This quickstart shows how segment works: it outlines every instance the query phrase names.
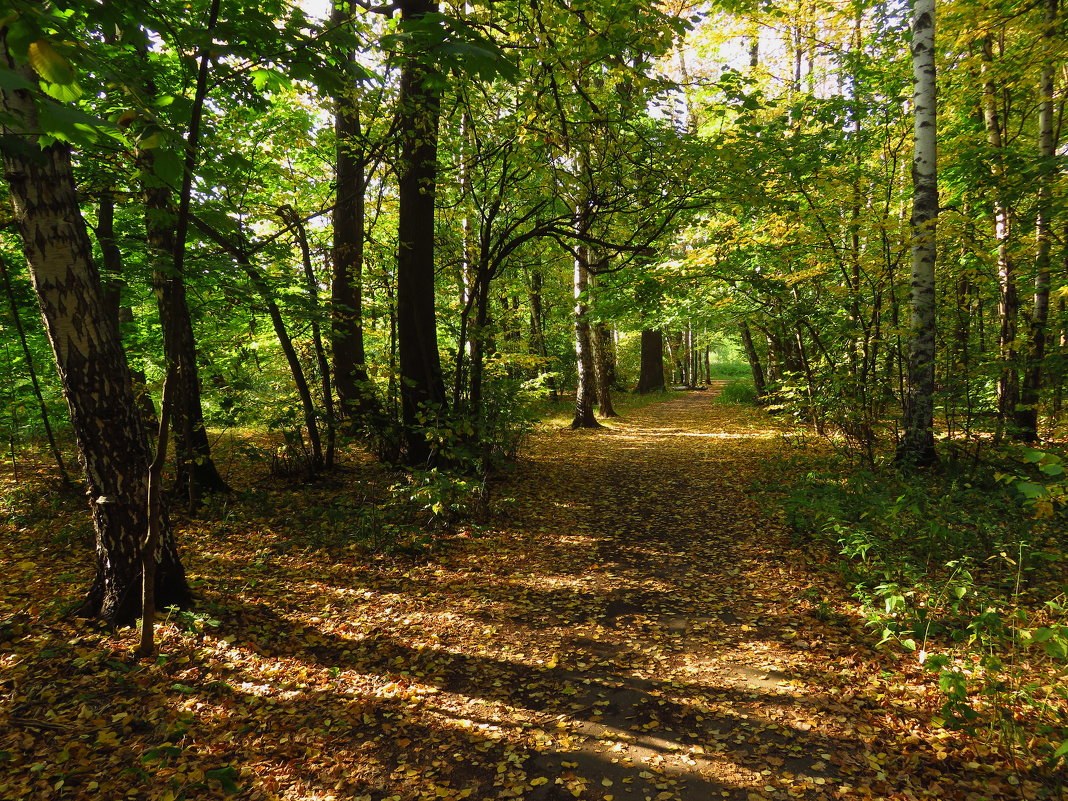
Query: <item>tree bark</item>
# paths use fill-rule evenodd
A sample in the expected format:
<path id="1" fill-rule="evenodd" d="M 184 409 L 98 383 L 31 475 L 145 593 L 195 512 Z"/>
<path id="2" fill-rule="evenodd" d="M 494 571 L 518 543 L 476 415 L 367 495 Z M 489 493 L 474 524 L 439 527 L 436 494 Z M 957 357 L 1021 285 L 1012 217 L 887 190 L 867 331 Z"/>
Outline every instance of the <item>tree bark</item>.
<path id="1" fill-rule="evenodd" d="M 399 197 L 397 297 L 397 331 L 401 381 L 402 423 L 402 457 L 409 466 L 427 465 L 434 457 L 432 445 L 422 430 L 428 418 L 433 422 L 446 412 L 447 400 L 441 370 L 436 331 L 434 244 L 438 125 L 440 113 L 438 92 L 428 84 L 434 75 L 426 63 L 429 55 L 417 39 L 409 43 L 401 73 L 398 115 L 402 150 L 398 188 Z M 408 0 L 401 5 L 402 22 L 412 22 L 437 11 L 437 3 L 430 0 Z"/>
<path id="2" fill-rule="evenodd" d="M 939 208 L 936 154 L 937 135 L 935 45 L 935 0 L 915 0 L 912 21 L 912 53 L 914 84 L 913 104 L 914 108 L 913 209 L 911 221 L 912 247 L 912 268 L 910 288 L 911 332 L 907 391 L 904 404 L 903 435 L 897 448 L 896 462 L 910 469 L 931 465 L 937 460 L 933 434 L 936 317 L 935 304 L 936 225 Z"/>
<path id="3" fill-rule="evenodd" d="M 1043 381 L 1043 364 L 1046 352 L 1051 276 L 1051 219 L 1053 215 L 1051 185 L 1055 176 L 1050 168 L 1044 164 L 1039 178 L 1036 202 L 1038 208 L 1035 227 L 1035 273 L 1033 303 L 1029 332 L 1029 347 L 1026 356 L 1019 405 L 1014 417 L 1017 438 L 1030 442 L 1038 440 L 1038 417 L 1040 394 Z M 1054 102 L 1055 72 L 1056 65 L 1049 54 L 1041 72 L 1039 89 L 1040 101 L 1038 124 L 1038 156 L 1046 163 L 1056 154 Z M 1058 0 L 1046 0 L 1046 30 L 1044 34 L 1045 44 L 1052 50 L 1056 29 Z"/>
<path id="4" fill-rule="evenodd" d="M 664 370 L 664 343 L 662 331 L 658 329 L 646 329 L 641 332 L 640 373 L 636 392 L 640 394 L 665 391 L 666 385 Z"/>
<path id="5" fill-rule="evenodd" d="M 16 222 L 58 368 L 86 478 L 96 537 L 96 567 L 94 579 L 80 612 L 119 625 L 134 623 L 140 610 L 141 540 L 148 527 L 146 496 L 149 453 L 146 433 L 133 395 L 127 361 L 114 327 L 107 323 L 99 273 L 94 262 L 87 227 L 79 209 L 69 147 L 60 141 L 32 155 L 5 149 L 4 172 L 9 185 Z M 161 605 L 187 606 L 192 600 L 171 528 L 164 526 L 157 555 L 156 596 Z M 22 122 L 19 128 L 5 132 L 33 141 L 39 128 L 34 100 L 28 92 L 4 90 L 3 111 Z M 6 38 L 0 44 L 0 59 L 10 69 L 18 69 L 7 49 Z M 28 80 L 36 79 L 26 67 L 19 70 Z"/>
<path id="6" fill-rule="evenodd" d="M 230 488 L 220 475 L 213 461 L 203 415 L 195 338 L 184 279 L 176 270 L 173 256 L 176 245 L 174 230 L 174 212 L 169 188 L 145 184 L 144 189 L 146 212 L 145 221 L 148 246 L 154 264 L 152 278 L 159 312 L 166 363 L 175 370 L 171 420 L 175 443 L 176 465 L 176 484 L 194 507 L 203 493 L 229 492 Z"/>
<path id="7" fill-rule="evenodd" d="M 336 198 L 333 216 L 333 229 L 331 295 L 331 338 L 334 381 L 343 415 L 364 417 L 381 412 L 366 367 L 362 305 L 362 278 L 365 239 L 366 157 L 359 111 L 353 97 L 343 92 L 335 96 L 335 160 Z M 334 9 L 333 24 L 344 24 L 352 19 L 349 3 L 338 2 Z M 351 51 L 346 57 L 353 61 L 357 54 Z"/>
<path id="8" fill-rule="evenodd" d="M 114 228 L 114 214 L 115 206 L 113 193 L 105 191 L 99 200 L 96 233 L 101 252 L 104 277 L 102 285 L 105 309 L 108 320 L 113 324 L 121 339 L 122 305 L 122 290 L 125 283 L 122 277 L 122 255 L 116 240 Z"/>
<path id="9" fill-rule="evenodd" d="M 574 322 L 577 371 L 577 380 L 575 412 L 571 426 L 573 429 L 582 428 L 600 428 L 601 426 L 594 415 L 594 404 L 597 384 L 588 307 L 586 303 L 589 279 L 588 258 L 588 248 L 584 245 L 579 245 L 574 261 L 573 291 L 574 295 Z M 586 219 L 583 215 L 580 226 L 585 224 Z"/>
<path id="10" fill-rule="evenodd" d="M 739 323 L 739 329 L 744 349 L 752 371 L 757 398 L 764 398 L 767 394 L 767 385 L 763 368 L 753 340 L 751 331 L 747 322 L 743 320 Z"/>
<path id="11" fill-rule="evenodd" d="M 547 370 L 549 363 L 549 356 L 547 340 L 545 329 L 545 314 L 543 297 L 544 279 L 542 272 L 538 267 L 534 267 L 531 274 L 530 295 L 530 337 L 532 352 L 546 360 L 541 370 Z M 555 379 L 550 374 L 546 382 L 550 392 L 550 397 L 554 402 L 557 398 L 557 391 Z"/>
<path id="12" fill-rule="evenodd" d="M 175 210 L 172 190 L 154 174 L 155 155 L 151 149 L 138 151 L 137 159 L 146 177 L 142 184 L 145 207 L 146 236 L 153 263 L 153 286 L 159 310 L 166 363 L 174 378 L 171 418 L 175 442 L 177 487 L 187 496 L 191 510 L 195 509 L 203 493 L 229 492 L 230 488 L 218 472 L 213 460 L 204 421 L 196 351 L 196 341 L 183 278 L 193 179 L 200 145 L 200 127 L 207 90 L 211 54 L 201 47 L 197 77 L 183 161 L 182 181 Z M 206 28 L 211 31 L 218 19 L 220 0 L 212 0 Z M 154 96 L 158 91 L 150 78 L 145 89 Z"/>
<path id="13" fill-rule="evenodd" d="M 602 324 L 595 324 L 590 331 L 590 339 L 596 384 L 597 402 L 598 410 L 600 417 L 617 417 L 618 413 L 614 409 L 612 398 L 613 371 L 612 366 L 612 354 L 610 348 L 610 337 L 606 327 Z"/>
<path id="14" fill-rule="evenodd" d="M 325 466 L 329 468 L 334 465 L 336 443 L 335 420 L 335 411 L 330 369 L 317 316 L 321 310 L 317 283 L 311 258 L 311 252 L 305 227 L 299 215 L 292 207 L 282 206 L 278 211 L 280 217 L 295 233 L 300 251 L 311 314 L 311 330 L 317 365 L 320 376 L 320 387 L 323 400 L 327 438 L 325 457 Z"/>
<path id="15" fill-rule="evenodd" d="M 999 86 L 994 75 L 993 40 L 988 34 L 981 42 L 984 77 L 982 100 L 984 121 L 988 143 L 993 152 L 991 161 L 994 225 L 997 254 L 1000 329 L 998 339 L 1000 370 L 998 381 L 998 428 L 996 437 L 1000 439 L 1007 424 L 1013 421 L 1019 399 L 1019 377 L 1016 346 L 1019 312 L 1019 303 L 1016 271 L 1011 255 L 1012 213 L 1001 186 L 1007 172 L 1002 151 L 1004 146 L 1003 125 L 998 109 Z"/>

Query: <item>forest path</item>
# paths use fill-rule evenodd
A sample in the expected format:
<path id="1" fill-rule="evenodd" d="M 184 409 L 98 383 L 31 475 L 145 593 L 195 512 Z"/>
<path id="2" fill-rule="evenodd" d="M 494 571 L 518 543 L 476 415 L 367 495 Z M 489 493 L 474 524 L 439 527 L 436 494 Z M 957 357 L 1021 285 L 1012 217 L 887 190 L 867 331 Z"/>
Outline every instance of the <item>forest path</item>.
<path id="1" fill-rule="evenodd" d="M 839 692 L 859 650 L 850 625 L 832 631 L 822 602 L 825 592 L 786 537 L 782 526 L 766 514 L 752 490 L 783 445 L 781 436 L 760 412 L 714 403 L 714 390 L 645 406 L 597 431 L 557 431 L 540 436 L 506 491 L 517 499 L 506 530 L 517 545 L 501 571 L 518 593 L 502 602 L 522 605 L 524 630 L 510 633 L 510 647 L 541 655 L 544 673 L 535 699 L 554 718 L 537 756 L 526 765 L 528 780 L 549 779 L 522 796 L 531 799 L 568 798 L 581 787 L 585 798 L 660 799 L 855 797 L 850 776 L 872 770 L 863 740 L 873 740 L 874 731 Z"/>
<path id="2" fill-rule="evenodd" d="M 492 519 L 438 536 L 430 551 L 368 550 L 368 536 L 386 534 L 368 483 L 352 479 L 359 469 L 379 483 L 398 479 L 373 465 L 325 478 L 296 492 L 285 481 L 221 500 L 210 516 L 182 527 L 183 557 L 201 603 L 191 613 L 168 613 L 158 626 L 159 660 L 130 660 L 137 634 L 39 612 L 87 583 L 87 552 L 49 528 L 0 524 L 0 567 L 11 577 L 0 596 L 0 799 L 125 798 L 147 801 L 479 801 L 493 799 L 623 801 L 788 801 L 792 799 L 1020 799 L 1027 784 L 956 746 L 950 733 L 923 728 L 925 701 L 918 684 L 881 671 L 894 652 L 876 654 L 832 573 L 812 568 L 755 486 L 774 486 L 789 446 L 763 411 L 717 404 L 709 390 L 651 403 L 596 431 L 548 430 L 535 435 L 518 469 L 493 489 Z"/>

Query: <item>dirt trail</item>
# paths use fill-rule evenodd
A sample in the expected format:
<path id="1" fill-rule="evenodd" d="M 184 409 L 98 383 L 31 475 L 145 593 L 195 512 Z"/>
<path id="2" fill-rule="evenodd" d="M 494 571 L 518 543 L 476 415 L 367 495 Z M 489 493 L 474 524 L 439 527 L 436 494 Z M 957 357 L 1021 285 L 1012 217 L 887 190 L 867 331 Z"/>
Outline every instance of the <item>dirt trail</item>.
<path id="1" fill-rule="evenodd" d="M 565 799 L 584 786 L 584 798 L 688 799 L 850 795 L 849 774 L 866 763 L 855 711 L 832 696 L 840 682 L 828 682 L 826 671 L 848 670 L 855 660 L 847 634 L 803 613 L 823 597 L 785 539 L 780 526 L 764 514 L 750 487 L 782 440 L 757 414 L 739 420 L 739 409 L 712 403 L 714 392 L 694 392 L 669 402 L 649 405 L 599 432 L 557 432 L 539 438 L 521 473 L 509 483 L 518 503 L 507 532 L 523 543 L 505 568 L 512 584 L 523 588 L 523 606 L 535 613 L 527 631 L 513 632 L 512 639 L 531 653 L 547 655 L 540 712 L 555 716 L 548 741 L 526 767 L 530 779 L 548 778 L 524 798 Z"/>

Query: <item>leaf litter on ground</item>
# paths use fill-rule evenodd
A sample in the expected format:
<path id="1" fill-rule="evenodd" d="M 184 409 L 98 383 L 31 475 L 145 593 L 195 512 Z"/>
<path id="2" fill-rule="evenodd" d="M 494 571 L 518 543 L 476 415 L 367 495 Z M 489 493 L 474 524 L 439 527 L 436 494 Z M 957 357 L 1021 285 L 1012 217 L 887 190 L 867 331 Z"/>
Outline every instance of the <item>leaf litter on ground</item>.
<path id="1" fill-rule="evenodd" d="M 0 798 L 203 799 L 569 799 L 740 799 L 1063 799 L 1062 777 L 932 722 L 939 691 L 922 673 L 902 671 L 895 651 L 875 649 L 840 580 L 795 546 L 775 505 L 753 487 L 791 480 L 775 474 L 787 443 L 773 420 L 755 409 L 712 403 L 712 393 L 692 393 L 641 408 L 595 432 L 544 430 L 496 496 L 495 512 L 486 524 L 447 535 L 430 552 L 385 554 L 347 545 L 343 535 L 317 541 L 294 532 L 293 519 L 328 526 L 322 508 L 357 509 L 368 497 L 359 473 L 298 492 L 257 479 L 258 499 L 182 527 L 182 549 L 201 604 L 194 611 L 168 613 L 157 623 L 161 655 L 151 662 L 132 661 L 133 631 L 109 632 L 59 614 L 87 580 L 89 545 L 72 509 L 54 519 L 1 522 L 0 563 L 9 579 L 0 596 Z"/>

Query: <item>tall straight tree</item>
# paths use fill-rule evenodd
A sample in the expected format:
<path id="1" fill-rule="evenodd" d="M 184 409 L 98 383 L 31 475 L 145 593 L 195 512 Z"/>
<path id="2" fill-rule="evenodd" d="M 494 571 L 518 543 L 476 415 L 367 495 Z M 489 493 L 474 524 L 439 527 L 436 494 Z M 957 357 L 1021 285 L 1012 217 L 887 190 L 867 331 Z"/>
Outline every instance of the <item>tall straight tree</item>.
<path id="1" fill-rule="evenodd" d="M 210 454 L 210 448 L 203 420 L 195 340 L 186 294 L 184 271 L 193 179 L 199 158 L 202 118 L 208 91 L 208 80 L 211 61 L 211 47 L 201 46 L 192 107 L 186 138 L 182 173 L 169 274 L 164 270 L 161 276 L 157 270 L 156 279 L 168 366 L 175 372 L 176 381 L 175 404 L 173 412 L 176 450 L 178 455 L 178 478 L 188 482 L 187 488 L 191 507 L 198 505 L 200 491 L 226 492 L 230 489 L 217 471 Z M 213 31 L 219 19 L 221 0 L 211 0 L 205 30 Z"/>
<path id="2" fill-rule="evenodd" d="M 19 231 L 48 336 L 52 346 L 86 478 L 96 537 L 96 572 L 81 611 L 114 624 L 131 624 L 140 610 L 141 543 L 148 526 L 147 488 L 149 455 L 146 432 L 134 396 L 125 354 L 107 311 L 87 229 L 79 207 L 69 145 L 59 140 L 40 150 L 34 145 L 42 131 L 32 89 L 3 89 L 2 106 L 6 134 L 21 144 L 4 149 L 4 169 Z M 190 594 L 171 529 L 165 526 L 157 548 L 156 596 L 161 606 L 189 604 Z M 36 84 L 36 76 L 9 51 L 6 29 L 0 29 L 0 64 L 21 76 L 28 88 Z"/>
<path id="3" fill-rule="evenodd" d="M 937 92 L 935 58 L 935 0 L 914 0 L 912 23 L 912 58 L 914 82 L 913 103 L 914 109 L 913 208 L 911 220 L 912 260 L 910 291 L 911 334 L 907 391 L 904 404 L 903 435 L 898 446 L 896 458 L 899 463 L 910 468 L 929 466 L 937 460 L 933 435 L 936 315 L 935 296 L 936 226 L 939 207 L 937 171 Z"/>
<path id="4" fill-rule="evenodd" d="M 176 483 L 180 493 L 188 498 L 190 507 L 195 507 L 203 493 L 228 492 L 230 488 L 219 473 L 211 456 L 211 448 L 204 421 L 195 334 L 188 302 L 184 263 L 192 181 L 200 145 L 200 129 L 206 95 L 210 60 L 206 51 L 201 53 L 185 146 L 183 171 L 177 206 L 172 187 L 157 171 L 157 152 L 154 147 L 137 149 L 136 159 L 142 177 L 146 238 L 153 269 L 152 282 L 158 308 L 166 363 L 173 372 L 171 420 L 175 443 Z M 143 85 L 135 88 L 152 99 L 159 95 L 147 46 L 140 48 Z M 219 18 L 219 1 L 213 0 L 206 29 L 211 30 Z M 159 131 L 150 123 L 146 139 L 159 139 Z"/>
<path id="5" fill-rule="evenodd" d="M 401 141 L 401 162 L 399 166 L 399 202 L 397 292 L 397 332 L 401 382 L 403 459 L 411 466 L 427 463 L 432 457 L 431 445 L 421 429 L 426 415 L 434 416 L 445 410 L 447 402 L 438 351 L 435 302 L 435 191 L 437 175 L 437 141 L 440 112 L 440 90 L 434 85 L 442 76 L 430 64 L 431 55 L 425 28 L 427 15 L 437 13 L 437 3 L 430 0 L 404 0 L 399 3 L 402 25 L 411 34 L 406 43 L 400 82 L 398 118 Z"/>
<path id="6" fill-rule="evenodd" d="M 362 279 L 364 256 L 367 155 L 358 106 L 353 96 L 353 86 L 346 86 L 334 97 L 336 146 L 335 165 L 336 199 L 333 214 L 332 276 L 331 281 L 331 334 L 334 381 L 344 416 L 363 415 L 378 408 L 367 373 L 363 329 L 362 298 Z M 337 26 L 352 25 L 353 16 L 350 2 L 338 0 L 333 8 L 332 23 Z M 344 57 L 349 64 L 356 60 L 356 51 L 347 48 Z"/>
<path id="7" fill-rule="evenodd" d="M 1056 121 L 1054 97 L 1057 64 L 1054 53 L 1058 19 L 1058 0 L 1045 0 L 1045 28 L 1043 41 L 1047 49 L 1039 80 L 1038 155 L 1042 162 L 1036 199 L 1038 208 L 1035 224 L 1035 276 L 1032 312 L 1030 320 L 1029 342 L 1019 404 L 1014 419 L 1017 437 L 1025 441 L 1038 440 L 1038 409 L 1043 378 L 1043 365 L 1048 334 L 1051 273 L 1052 220 L 1054 216 L 1052 185 L 1055 179 L 1053 169 L 1049 165 L 1056 153 Z"/>
<path id="8" fill-rule="evenodd" d="M 1000 373 L 998 380 L 998 411 L 999 419 L 997 437 L 1001 436 L 1005 426 L 1013 422 L 1019 398 L 1018 344 L 1017 338 L 1020 316 L 1017 271 L 1012 252 L 1012 237 L 1014 233 L 1013 211 L 1006 194 L 1006 185 L 1010 172 L 1005 153 L 1005 116 L 1002 112 L 1002 100 L 1004 93 L 999 69 L 994 57 L 995 44 L 993 34 L 988 34 L 981 40 L 981 58 L 983 78 L 982 97 L 982 109 L 990 155 L 990 167 L 992 179 L 994 233 L 997 246 L 997 265 L 999 285 L 999 305 L 1000 331 L 999 335 Z"/>

